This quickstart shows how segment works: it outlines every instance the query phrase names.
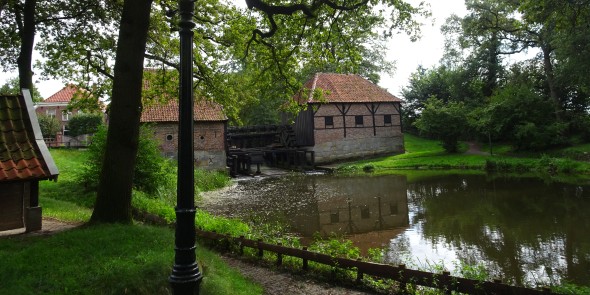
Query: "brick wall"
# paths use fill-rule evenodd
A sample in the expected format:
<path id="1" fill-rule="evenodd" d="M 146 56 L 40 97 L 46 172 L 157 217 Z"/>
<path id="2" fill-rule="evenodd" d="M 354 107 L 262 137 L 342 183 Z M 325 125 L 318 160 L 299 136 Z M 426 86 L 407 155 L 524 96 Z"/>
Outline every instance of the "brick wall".
<path id="1" fill-rule="evenodd" d="M 225 169 L 226 165 L 224 122 L 199 122 L 195 124 L 194 133 L 195 163 L 197 167 L 216 170 L 217 169 Z M 161 151 L 164 156 L 177 159 L 178 135 L 178 123 L 158 123 L 153 125 L 155 138 L 160 142 L 159 146 Z"/>
<path id="2" fill-rule="evenodd" d="M 320 106 L 314 117 L 314 132 L 315 146 L 311 148 L 315 153 L 317 163 L 324 163 L 347 159 L 403 152 L 403 136 L 401 130 L 401 117 L 393 103 L 376 103 L 372 104 L 356 103 L 354 104 L 346 104 L 348 111 L 344 117 L 334 104 L 324 104 Z M 326 125 L 326 117 L 331 117 L 333 125 Z M 358 124 L 356 116 L 362 116 L 362 124 Z M 376 110 L 374 115 L 368 110 L 372 108 Z"/>

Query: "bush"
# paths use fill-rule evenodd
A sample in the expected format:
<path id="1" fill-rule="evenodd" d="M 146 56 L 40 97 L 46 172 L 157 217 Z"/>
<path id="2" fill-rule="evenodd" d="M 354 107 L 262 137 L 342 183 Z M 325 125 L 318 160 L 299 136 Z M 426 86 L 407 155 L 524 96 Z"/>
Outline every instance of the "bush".
<path id="1" fill-rule="evenodd" d="M 38 115 L 38 120 L 41 131 L 44 138 L 50 138 L 55 139 L 56 135 L 60 130 L 61 129 L 60 124 L 57 119 L 53 116 L 42 115 Z"/>
<path id="2" fill-rule="evenodd" d="M 175 168 L 173 164 L 160 155 L 157 142 L 153 137 L 153 132 L 151 128 L 142 125 L 140 133 L 137 156 L 134 172 L 133 183 L 134 188 L 154 195 L 160 188 L 174 185 L 175 173 Z M 98 186 L 99 178 L 106 146 L 107 128 L 102 125 L 95 134 L 92 143 L 89 147 L 89 156 L 82 173 L 79 174 L 78 181 L 82 183 L 89 189 L 95 190 Z"/>
<path id="3" fill-rule="evenodd" d="M 466 107 L 462 103 L 452 102 L 446 103 L 435 97 L 431 97 L 427 101 L 420 117 L 414 124 L 420 131 L 421 134 L 440 139 L 443 147 L 447 152 L 452 153 L 458 152 L 458 139 L 464 134 L 467 123 L 467 118 L 465 114 Z"/>
<path id="4" fill-rule="evenodd" d="M 68 125 L 69 135 L 73 137 L 85 134 L 93 134 L 97 132 L 99 127 L 102 123 L 103 118 L 101 114 L 81 114 L 73 117 L 69 120 Z"/>

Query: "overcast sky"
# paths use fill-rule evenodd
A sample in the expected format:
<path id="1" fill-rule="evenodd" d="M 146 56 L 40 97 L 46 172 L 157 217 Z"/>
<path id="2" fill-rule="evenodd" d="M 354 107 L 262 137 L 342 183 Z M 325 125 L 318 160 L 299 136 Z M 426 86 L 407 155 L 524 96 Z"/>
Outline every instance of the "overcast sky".
<path id="1" fill-rule="evenodd" d="M 396 62 L 396 71 L 393 76 L 385 75 L 381 76 L 380 86 L 387 89 L 389 92 L 397 96 L 401 96 L 401 88 L 407 85 L 410 74 L 414 72 L 420 64 L 426 68 L 438 64 L 443 53 L 444 41 L 444 37 L 440 31 L 440 27 L 451 14 L 456 14 L 463 17 L 466 13 L 466 9 L 464 4 L 464 0 L 445 0 L 443 1 L 429 0 L 424 1 L 430 4 L 432 15 L 432 19 L 423 21 L 422 32 L 422 38 L 415 42 L 411 42 L 409 38 L 405 35 L 394 36 L 388 47 L 387 59 Z M 421 1 L 416 0 L 409 0 L 408 2 L 414 4 Z"/>
<path id="2" fill-rule="evenodd" d="M 444 38 L 440 31 L 440 27 L 444 22 L 447 17 L 453 13 L 463 16 L 466 12 L 464 4 L 464 0 L 426 0 L 425 2 L 430 4 L 432 12 L 432 19 L 427 20 L 423 20 L 422 33 L 422 38 L 416 42 L 411 42 L 406 35 L 402 35 L 394 36 L 388 46 L 387 59 L 396 62 L 396 70 L 395 75 L 391 76 L 387 75 L 382 76 L 379 85 L 395 95 L 400 96 L 402 87 L 406 85 L 410 75 L 420 65 L 428 68 L 438 63 L 442 55 L 444 43 Z M 37 75 L 33 77 L 41 94 L 45 98 L 60 90 L 64 86 L 61 81 L 41 81 Z M 12 73 L 0 73 L 0 85 L 3 85 L 8 79 L 17 75 L 16 71 Z M 408 0 L 412 4 L 419 3 L 421 0 Z"/>

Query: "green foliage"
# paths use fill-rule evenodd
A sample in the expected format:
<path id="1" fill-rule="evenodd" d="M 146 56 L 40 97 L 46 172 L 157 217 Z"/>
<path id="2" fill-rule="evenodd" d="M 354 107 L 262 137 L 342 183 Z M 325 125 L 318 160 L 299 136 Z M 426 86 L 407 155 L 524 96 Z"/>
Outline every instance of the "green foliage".
<path id="1" fill-rule="evenodd" d="M 498 91 L 491 99 L 489 104 L 483 108 L 473 111 L 470 121 L 477 131 L 486 135 L 490 134 L 494 140 L 507 141 L 512 142 L 517 150 L 542 150 L 552 147 L 566 144 L 568 140 L 565 136 L 567 125 L 554 120 L 554 110 L 551 104 L 534 90 L 533 86 L 529 81 L 529 74 L 519 73 L 520 69 L 515 68 L 513 75 L 515 82 Z M 515 81 L 522 81 L 518 85 Z"/>
<path id="2" fill-rule="evenodd" d="M 19 84 L 19 81 L 18 77 L 14 77 L 7 80 L 6 83 L 1 86 L 0 87 L 0 94 L 20 94 L 21 92 Z M 31 91 L 33 102 L 38 102 L 43 100 L 43 98 L 37 88 L 33 85 L 33 89 L 29 91 Z"/>
<path id="3" fill-rule="evenodd" d="M 340 238 L 333 236 L 328 238 L 324 238 L 316 234 L 314 237 L 314 241 L 308 248 L 309 250 L 337 257 L 351 259 L 355 260 L 361 258 L 360 249 L 352 244 L 352 241 L 346 239 Z"/>
<path id="4" fill-rule="evenodd" d="M 550 175 L 579 173 L 580 171 L 584 171 L 588 167 L 583 167 L 581 163 L 565 158 L 553 158 L 545 154 L 544 154 L 538 159 L 514 158 L 491 158 L 486 160 L 484 168 L 486 171 L 495 172 L 518 172 L 522 173 L 527 172 L 537 172 Z"/>
<path id="5" fill-rule="evenodd" d="M 402 92 L 405 102 L 403 106 L 404 110 L 402 119 L 405 132 L 415 132 L 413 123 L 419 118 L 421 113 L 424 109 L 427 101 L 430 97 L 436 97 L 446 103 L 451 101 L 458 102 L 462 102 L 468 106 L 478 106 L 483 99 L 481 92 L 481 82 L 472 78 L 474 74 L 469 72 L 469 69 L 457 68 L 452 68 L 443 65 L 430 69 L 426 69 L 420 66 L 411 76 L 409 81 L 409 85 L 403 88 Z"/>
<path id="6" fill-rule="evenodd" d="M 173 186 L 175 177 L 175 167 L 168 160 L 161 156 L 157 142 L 153 137 L 153 131 L 148 126 L 143 126 L 140 131 L 140 135 L 136 163 L 134 169 L 133 187 L 137 189 L 152 194 L 163 188 Z M 89 147 L 89 155 L 83 171 L 78 177 L 78 181 L 91 190 L 97 188 L 106 144 L 107 128 L 101 126 L 95 134 L 92 143 Z"/>
<path id="7" fill-rule="evenodd" d="M 222 188 L 228 185 L 231 180 L 227 173 L 223 171 L 208 171 L 201 169 L 195 169 L 194 175 L 195 183 L 195 189 L 196 193 L 211 191 L 217 189 Z"/>
<path id="8" fill-rule="evenodd" d="M 214 216 L 209 213 L 202 210 L 197 210 L 196 218 L 195 223 L 197 227 L 203 230 L 210 231 L 214 231 L 218 233 L 226 234 L 230 235 L 234 237 L 238 237 L 243 235 L 247 235 L 250 231 L 250 227 L 242 221 L 236 219 Z"/>
<path id="9" fill-rule="evenodd" d="M 421 117 L 413 124 L 419 129 L 421 133 L 441 140 L 443 148 L 448 152 L 457 152 L 459 147 L 458 144 L 459 137 L 464 134 L 467 126 L 467 119 L 465 115 L 465 109 L 463 103 L 454 102 L 450 102 L 446 104 L 441 100 L 431 96 L 425 104 L 425 108 L 422 112 Z"/>
<path id="10" fill-rule="evenodd" d="M 557 286 L 551 287 L 551 291 L 556 293 L 559 294 L 569 295 L 586 294 L 590 294 L 590 287 L 586 286 L 582 286 L 569 283 L 564 283 L 562 284 Z"/>
<path id="11" fill-rule="evenodd" d="M 103 122 L 103 116 L 100 114 L 80 114 L 71 118 L 68 123 L 69 136 L 75 137 L 79 135 L 88 134 L 93 134 L 97 132 L 99 127 Z"/>
<path id="12" fill-rule="evenodd" d="M 41 132 L 44 138 L 50 138 L 54 139 L 55 138 L 57 133 L 61 131 L 61 127 L 59 121 L 53 116 L 43 115 L 39 115 L 38 118 L 39 125 L 41 130 Z"/>

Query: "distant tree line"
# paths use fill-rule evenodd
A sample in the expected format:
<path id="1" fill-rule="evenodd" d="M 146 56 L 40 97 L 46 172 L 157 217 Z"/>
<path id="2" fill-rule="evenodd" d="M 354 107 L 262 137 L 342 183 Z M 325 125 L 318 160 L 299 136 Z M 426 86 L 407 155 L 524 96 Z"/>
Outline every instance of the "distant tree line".
<path id="1" fill-rule="evenodd" d="M 428 69 L 420 67 L 412 75 L 408 85 L 402 90 L 405 101 L 403 119 L 406 132 L 418 132 L 429 137 L 441 139 L 446 150 L 455 151 L 458 139 L 474 139 L 507 142 L 521 150 L 541 150 L 590 140 L 590 76 L 585 72 L 590 66 L 590 1 L 527 0 L 523 1 L 465 0 L 468 11 L 465 17 L 451 16 L 441 30 L 446 35 L 445 54 L 439 65 Z M 521 56 L 533 56 L 526 59 Z"/>

